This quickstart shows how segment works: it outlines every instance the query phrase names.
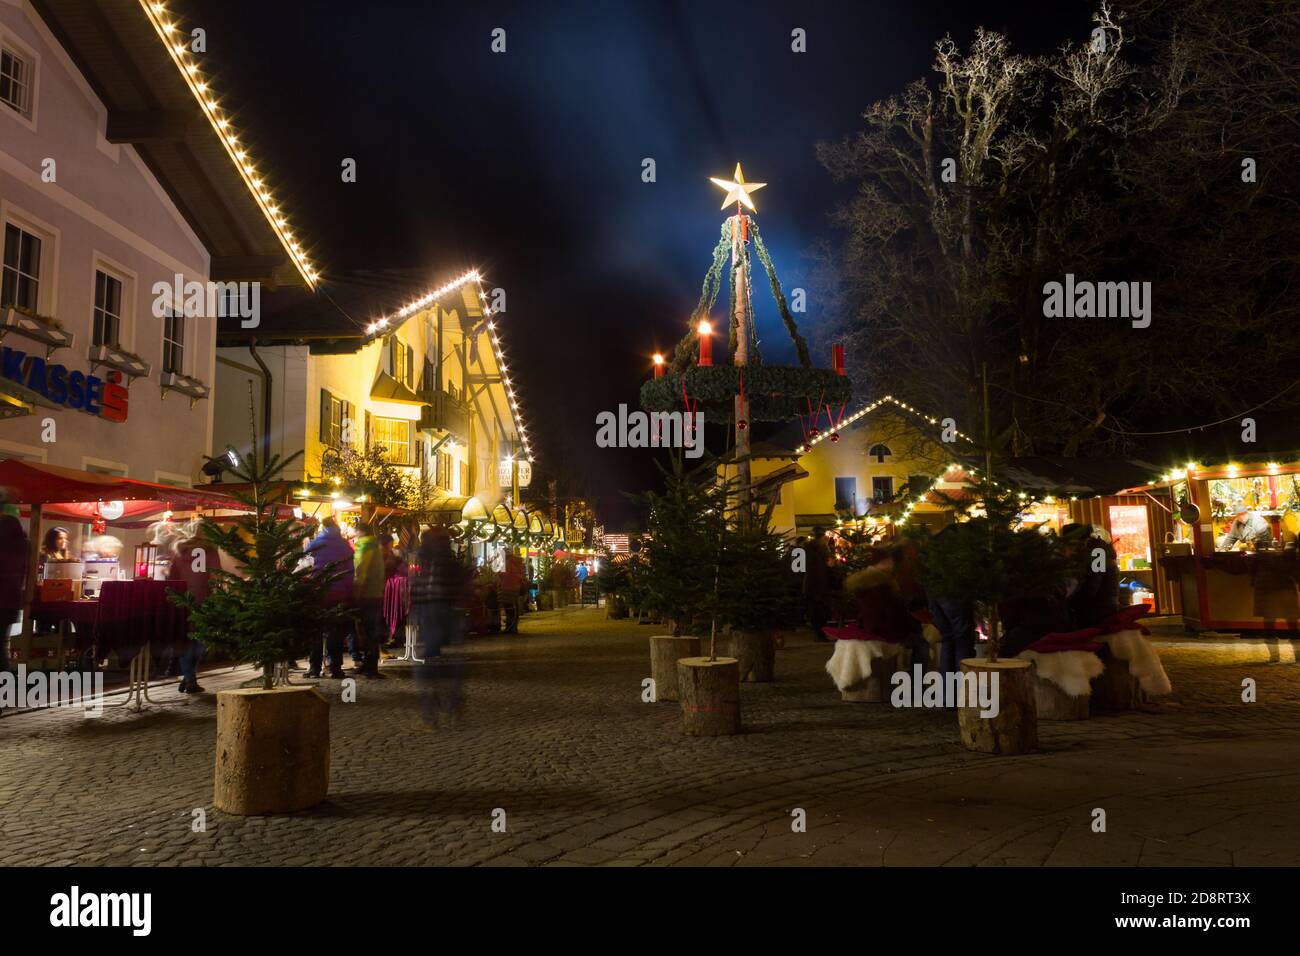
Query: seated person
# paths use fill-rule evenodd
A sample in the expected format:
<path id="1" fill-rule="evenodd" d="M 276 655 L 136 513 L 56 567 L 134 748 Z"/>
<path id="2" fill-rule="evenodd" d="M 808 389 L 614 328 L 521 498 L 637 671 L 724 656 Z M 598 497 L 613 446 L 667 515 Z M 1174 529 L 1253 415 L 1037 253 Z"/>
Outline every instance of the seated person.
<path id="1" fill-rule="evenodd" d="M 1111 544 L 1087 525 L 1071 523 L 1064 526 L 1060 535 L 1062 550 L 1070 564 L 1072 576 L 1067 584 L 1068 631 L 1100 626 L 1116 614 L 1119 607 L 1119 573 L 1117 556 Z"/>
<path id="2" fill-rule="evenodd" d="M 870 635 L 870 639 L 884 640 L 901 644 L 912 651 L 912 661 L 925 667 L 929 657 L 929 646 L 922 635 L 922 625 L 912 614 L 902 594 L 896 571 L 899 555 L 897 548 L 874 550 L 870 565 L 865 569 L 851 576 L 845 583 L 846 590 L 851 592 L 856 600 L 859 625 Z"/>

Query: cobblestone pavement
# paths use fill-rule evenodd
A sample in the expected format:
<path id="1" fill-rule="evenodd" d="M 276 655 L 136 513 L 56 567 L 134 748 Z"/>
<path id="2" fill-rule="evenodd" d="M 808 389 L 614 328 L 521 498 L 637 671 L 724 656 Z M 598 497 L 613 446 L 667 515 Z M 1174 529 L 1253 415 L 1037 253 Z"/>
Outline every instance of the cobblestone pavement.
<path id="1" fill-rule="evenodd" d="M 227 865 L 373 864 L 628 865 L 1296 864 L 1300 859 L 1300 675 L 1295 644 L 1203 639 L 1159 642 L 1176 695 L 1146 712 L 1040 725 L 1041 753 L 1002 759 L 963 751 L 952 714 L 841 702 L 822 669 L 830 648 L 793 635 L 778 655 L 778 682 L 742 688 L 743 736 L 703 739 L 683 737 L 676 704 L 640 702 L 652 627 L 604 620 L 603 611 L 573 608 L 525 616 L 522 635 L 473 639 L 452 651 L 468 660 L 467 702 L 459 728 L 431 730 L 419 719 L 409 665 L 387 662 L 383 681 L 359 681 L 356 703 L 340 703 L 338 683 L 320 685 L 331 701 L 332 783 L 328 801 L 307 813 L 243 819 L 211 809 L 216 704 L 211 693 L 185 703 L 170 687 L 153 691 L 165 704 L 136 715 L 117 708 L 92 721 L 69 711 L 30 712 L 0 720 L 0 864 Z M 243 669 L 212 671 L 202 678 L 208 691 L 234 686 L 251 675 Z M 1258 703 L 1240 701 L 1244 677 L 1258 681 Z M 1107 811 L 1107 833 L 1091 832 L 1093 808 Z M 794 808 L 807 811 L 807 833 L 791 832 Z M 206 808 L 207 831 L 191 831 L 194 809 Z M 491 830 L 496 807 L 506 811 L 506 833 Z"/>

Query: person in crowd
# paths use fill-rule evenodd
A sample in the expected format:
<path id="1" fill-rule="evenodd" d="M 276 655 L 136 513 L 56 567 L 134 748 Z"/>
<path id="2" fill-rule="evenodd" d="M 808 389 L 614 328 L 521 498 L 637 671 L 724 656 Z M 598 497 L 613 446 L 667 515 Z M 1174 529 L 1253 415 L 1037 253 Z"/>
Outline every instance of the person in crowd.
<path id="1" fill-rule="evenodd" d="M 1216 550 L 1223 551 L 1234 549 L 1239 542 L 1243 542 L 1249 547 L 1260 549 L 1268 549 L 1274 547 L 1274 539 L 1270 523 L 1247 505 L 1244 498 L 1237 498 L 1232 501 L 1231 508 L 1234 516 L 1226 533 L 1220 536 L 1216 543 Z"/>
<path id="2" fill-rule="evenodd" d="M 411 577 L 411 606 L 421 638 L 424 663 L 418 666 L 416 676 L 421 694 L 423 720 L 431 724 L 436 722 L 439 712 L 452 718 L 460 705 L 460 661 L 456 660 L 443 667 L 435 663 L 443 648 L 453 641 L 455 629 L 459 626 L 458 602 L 464 601 L 467 578 L 464 567 L 452 550 L 449 536 L 445 528 L 433 527 L 421 533 L 418 561 L 419 571 Z"/>
<path id="3" fill-rule="evenodd" d="M 407 578 L 406 563 L 392 533 L 385 532 L 378 535 L 382 553 L 385 581 L 384 608 L 384 625 L 382 633 L 382 644 L 384 648 L 393 648 L 399 643 L 398 635 L 404 633 L 406 615 L 402 601 L 391 591 L 394 587 L 393 581 Z"/>
<path id="4" fill-rule="evenodd" d="M 46 532 L 43 538 L 40 555 L 42 563 L 50 561 L 67 561 L 72 559 L 69 551 L 69 533 L 67 529 L 62 527 L 53 527 Z"/>
<path id="5" fill-rule="evenodd" d="M 364 521 L 357 524 L 356 550 L 354 556 L 354 598 L 359 614 L 357 627 L 359 662 L 354 658 L 357 673 L 363 676 L 377 678 L 381 644 L 383 643 L 383 604 L 385 577 L 382 551 L 372 526 Z"/>
<path id="6" fill-rule="evenodd" d="M 498 576 L 498 585 L 499 601 L 504 612 L 505 621 L 503 633 L 517 634 L 524 573 L 523 560 L 516 552 L 508 551 L 505 556 L 503 569 Z"/>
<path id="7" fill-rule="evenodd" d="M 815 527 L 806 547 L 806 565 L 804 581 L 804 592 L 809 622 L 818 641 L 829 641 L 823 629 L 829 618 L 831 581 L 829 565 L 831 558 L 822 527 Z"/>
<path id="8" fill-rule="evenodd" d="M 939 660 L 939 669 L 944 678 L 944 687 L 948 686 L 947 674 L 960 672 L 960 661 L 974 657 L 977 639 L 975 610 L 972 602 L 939 594 L 928 595 L 928 605 L 934 625 L 939 629 L 941 637 Z M 941 537 L 954 525 L 949 525 L 940 531 L 937 537 Z M 955 706 L 955 702 L 945 701 L 945 706 Z"/>
<path id="9" fill-rule="evenodd" d="M 9 639 L 9 630 L 17 623 L 25 601 L 31 554 L 28 537 L 18 518 L 10 514 L 1 514 L 0 519 L 0 671 L 7 670 L 10 664 Z"/>
<path id="10" fill-rule="evenodd" d="M 220 553 L 215 549 L 207 547 L 200 538 L 192 538 L 175 543 L 167 580 L 186 583 L 187 590 L 200 604 L 206 599 L 210 591 L 211 571 L 221 569 Z M 186 642 L 178 659 L 181 679 L 178 690 L 182 693 L 203 693 L 204 689 L 197 683 L 197 669 L 206 653 L 206 646 L 191 635 L 187 635 Z"/>
<path id="11" fill-rule="evenodd" d="M 343 537 L 336 518 L 329 516 L 322 521 L 320 530 L 308 545 L 307 552 L 312 560 L 312 573 L 321 576 L 331 572 L 339 575 L 331 583 L 327 596 L 328 606 L 347 606 L 352 603 L 354 578 L 354 555 L 351 547 Z M 324 634 L 314 637 L 311 648 L 307 678 L 320 678 L 323 661 L 322 638 L 329 661 L 331 679 L 341 679 L 345 676 L 342 668 L 345 639 L 352 626 L 351 620 L 345 616 L 328 625 Z"/>
<path id="12" fill-rule="evenodd" d="M 1119 607 L 1119 573 L 1117 556 L 1109 541 L 1102 537 L 1089 525 L 1073 523 L 1063 526 L 1060 536 L 1063 551 L 1071 568 L 1071 577 L 1067 584 L 1066 607 L 1070 628 L 1076 630 L 1100 626 L 1116 614 Z"/>
<path id="13" fill-rule="evenodd" d="M 844 585 L 856 601 L 859 626 L 875 639 L 901 644 L 912 652 L 912 661 L 925 667 L 929 658 L 929 646 L 922 635 L 922 623 L 913 615 L 901 590 L 898 569 L 902 552 L 897 548 L 878 548 L 873 550 L 868 567 L 850 577 Z"/>

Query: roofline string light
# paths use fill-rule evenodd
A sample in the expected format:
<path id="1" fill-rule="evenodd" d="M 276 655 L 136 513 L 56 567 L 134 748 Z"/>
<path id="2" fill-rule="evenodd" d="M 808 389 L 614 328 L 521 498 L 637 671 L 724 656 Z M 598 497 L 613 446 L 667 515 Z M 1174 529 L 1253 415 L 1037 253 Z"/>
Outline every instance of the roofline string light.
<path id="1" fill-rule="evenodd" d="M 905 410 L 935 425 L 940 423 L 938 418 L 926 415 L 915 407 L 894 398 L 890 395 L 887 395 L 861 408 L 840 422 L 833 431 L 821 433 L 805 442 L 804 447 L 805 452 L 820 442 L 841 431 L 847 426 L 860 419 L 882 405 L 888 403 Z M 958 430 L 955 434 L 968 442 L 973 443 L 973 438 Z"/>
<path id="2" fill-rule="evenodd" d="M 491 318 L 495 314 L 487 303 L 487 296 L 483 289 L 483 278 L 479 270 L 471 270 L 389 315 L 370 323 L 366 328 L 366 336 L 374 336 L 399 325 L 413 314 L 429 307 L 444 297 L 471 282 L 477 285 L 483 318 L 487 328 L 501 379 L 509 400 L 512 422 L 523 446 L 525 460 L 531 464 L 534 460 L 526 428 L 522 419 L 518 398 L 508 372 L 505 357 L 495 325 Z"/>
<path id="3" fill-rule="evenodd" d="M 173 16 L 168 12 L 163 3 L 140 0 L 141 7 L 160 38 L 245 183 L 284 249 L 309 288 L 315 288 L 319 275 L 290 230 L 286 219 L 263 180 L 258 174 L 244 148 L 239 146 L 238 138 L 200 72 L 198 64 L 183 44 L 174 42 L 173 35 L 179 31 Z"/>

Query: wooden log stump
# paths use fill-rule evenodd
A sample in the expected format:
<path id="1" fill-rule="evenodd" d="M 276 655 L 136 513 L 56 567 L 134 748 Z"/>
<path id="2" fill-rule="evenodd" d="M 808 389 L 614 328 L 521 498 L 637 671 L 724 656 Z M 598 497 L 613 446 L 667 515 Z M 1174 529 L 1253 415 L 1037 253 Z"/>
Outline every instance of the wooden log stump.
<path id="1" fill-rule="evenodd" d="M 890 657 L 873 658 L 871 664 L 871 674 L 867 679 L 841 691 L 841 699 L 845 701 L 860 702 L 888 702 L 892 689 L 892 675 L 898 671 L 906 669 L 906 651 L 900 648 L 898 653 Z"/>
<path id="2" fill-rule="evenodd" d="M 214 795 L 215 807 L 225 812 L 243 815 L 283 813 L 306 809 L 320 802 L 328 792 L 330 759 L 329 746 L 329 705 L 314 687 L 294 686 L 267 691 L 257 687 L 224 691 L 217 693 L 217 736 Z"/>
<path id="3" fill-rule="evenodd" d="M 1088 695 L 1076 697 L 1069 695 L 1056 684 L 1039 676 L 1035 668 L 1033 682 L 1035 702 L 1038 720 L 1075 720 L 1088 719 L 1090 715 L 1090 704 Z"/>
<path id="4" fill-rule="evenodd" d="M 1138 681 L 1131 673 L 1128 662 L 1115 656 L 1108 650 L 1102 655 L 1105 668 L 1102 674 L 1092 680 L 1092 707 L 1097 710 L 1106 711 L 1123 711 L 1137 709 L 1145 703 L 1147 698 Z"/>
<path id="5" fill-rule="evenodd" d="M 684 732 L 691 736 L 713 736 L 738 734 L 741 728 L 739 692 L 739 662 L 733 658 L 721 658 L 711 661 L 706 657 L 689 657 L 677 661 L 678 687 L 680 693 Z"/>
<path id="6" fill-rule="evenodd" d="M 997 754 L 1017 754 L 1033 752 L 1038 749 L 1037 720 L 1033 682 L 1034 677 L 1029 660 L 1003 659 L 993 662 L 986 659 L 973 658 L 961 661 L 961 673 L 986 676 L 999 709 L 995 716 L 983 717 L 977 700 L 971 700 L 969 694 L 957 709 L 962 744 L 968 749 L 977 752 Z"/>
<path id="7" fill-rule="evenodd" d="M 741 680 L 747 682 L 770 682 L 774 680 L 776 643 L 772 633 L 733 631 L 723 636 L 721 643 L 725 654 L 738 660 Z"/>
<path id="8" fill-rule="evenodd" d="M 700 653 L 700 641 L 699 637 L 662 635 L 650 637 L 651 667 L 651 676 L 654 681 L 657 701 L 679 701 L 677 661 L 682 658 L 698 657 Z"/>

